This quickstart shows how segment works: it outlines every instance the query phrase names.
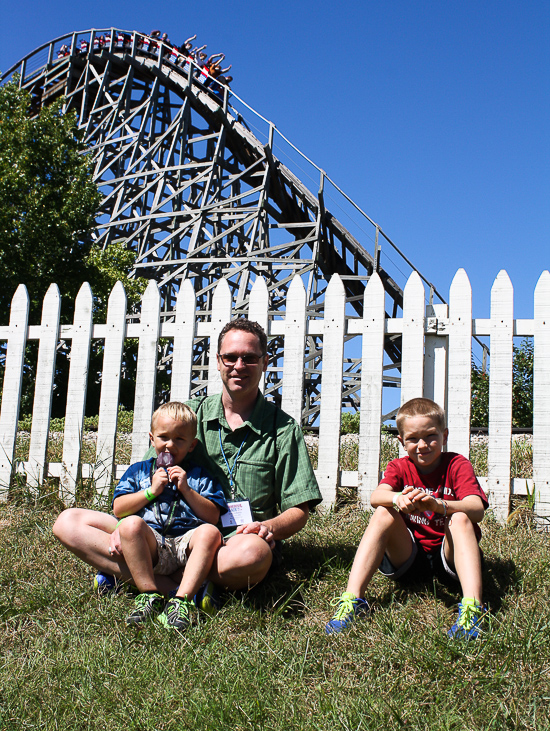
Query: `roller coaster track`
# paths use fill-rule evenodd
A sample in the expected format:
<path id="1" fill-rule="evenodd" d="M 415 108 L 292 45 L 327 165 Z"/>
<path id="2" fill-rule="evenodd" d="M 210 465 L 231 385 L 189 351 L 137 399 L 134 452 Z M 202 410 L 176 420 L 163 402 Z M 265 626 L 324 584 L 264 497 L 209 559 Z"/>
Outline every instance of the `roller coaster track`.
<path id="1" fill-rule="evenodd" d="M 347 317 L 361 317 L 364 286 L 374 270 L 380 275 L 386 291 L 387 317 L 396 317 L 402 306 L 403 292 L 396 280 L 400 275 L 403 282 L 414 267 L 387 236 L 318 168 L 300 153 L 278 131 L 226 87 L 211 80 L 209 89 L 199 79 L 200 71 L 169 47 L 134 31 L 109 29 L 77 32 L 51 41 L 24 57 L 3 76 L 2 84 L 19 72 L 19 85 L 32 93 L 31 115 L 57 99 L 63 99 L 64 111 L 75 111 L 94 165 L 94 178 L 103 196 L 93 237 L 103 248 L 120 241 L 136 253 L 135 274 L 158 280 L 163 298 L 163 318 L 171 318 L 181 280 L 192 279 L 203 318 L 209 317 L 213 289 L 221 277 L 228 281 L 237 310 L 246 311 L 251 284 L 260 274 L 267 280 L 273 318 L 284 312 L 288 288 L 295 273 L 301 276 L 306 287 L 309 318 L 322 317 L 325 291 L 331 275 L 338 272 L 345 286 Z M 305 367 L 305 423 L 314 424 L 318 411 L 322 346 L 316 337 L 308 337 Z M 360 372 L 358 359 L 346 356 L 343 405 L 356 406 Z M 277 337 L 270 344 L 271 356 L 266 388 L 277 399 L 281 383 L 282 344 Z M 400 338 L 386 338 L 387 386 L 399 382 Z M 206 354 L 198 340 L 194 368 L 194 389 L 198 393 L 207 381 Z M 392 276 L 381 263 L 381 256 L 388 249 L 408 272 Z M 314 194 L 293 169 L 307 164 L 318 177 L 318 188 Z M 344 217 L 351 215 L 352 224 L 343 225 L 331 212 L 334 195 Z M 277 149 L 290 151 L 290 164 L 283 164 Z M 170 351 L 163 353 L 164 366 L 170 368 Z M 369 238 L 373 244 L 371 254 L 361 242 Z M 263 122 L 266 134 L 250 129 Z M 423 278 L 435 295 L 443 301 L 433 286 Z M 109 38 L 100 46 L 99 37 Z M 66 45 L 66 56 L 59 52 Z"/>

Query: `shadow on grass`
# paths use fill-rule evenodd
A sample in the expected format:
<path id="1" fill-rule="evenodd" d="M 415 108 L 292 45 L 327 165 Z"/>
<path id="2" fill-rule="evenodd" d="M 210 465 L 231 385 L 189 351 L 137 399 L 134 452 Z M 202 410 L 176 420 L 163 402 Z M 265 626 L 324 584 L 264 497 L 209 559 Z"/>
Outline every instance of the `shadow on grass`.
<path id="1" fill-rule="evenodd" d="M 485 558 L 485 564 L 483 574 L 484 600 L 490 607 L 492 611 L 497 611 L 501 609 L 503 599 L 507 594 L 510 588 L 519 584 L 520 579 L 518 570 L 513 560 L 496 557 L 489 559 Z"/>
<path id="2" fill-rule="evenodd" d="M 357 547 L 346 544 L 331 544 L 330 548 L 325 546 L 320 546 L 295 539 L 284 546 L 281 565 L 272 568 L 263 582 L 248 591 L 236 592 L 232 596 L 250 606 L 257 611 L 274 613 L 287 617 L 304 615 L 307 610 L 303 594 L 304 590 L 313 583 L 321 580 L 338 566 L 350 567 Z"/>
<path id="3" fill-rule="evenodd" d="M 350 568 L 357 548 L 346 543 L 332 543 L 330 547 L 313 545 L 295 540 L 285 546 L 281 565 L 271 570 L 262 583 L 248 591 L 234 593 L 235 597 L 257 611 L 276 613 L 286 617 L 304 615 L 307 610 L 303 594 L 304 590 L 314 582 L 321 581 L 336 568 Z M 376 603 L 380 606 L 386 606 L 396 601 L 405 601 L 409 595 L 427 592 L 437 598 L 450 608 L 456 605 L 461 597 L 460 584 L 450 579 L 428 576 L 424 579 L 398 584 L 389 579 L 384 581 L 384 589 Z M 520 579 L 516 565 L 511 559 L 490 557 L 485 559 L 483 571 L 484 600 L 494 612 L 501 610 L 502 601 L 512 586 L 518 585 Z"/>

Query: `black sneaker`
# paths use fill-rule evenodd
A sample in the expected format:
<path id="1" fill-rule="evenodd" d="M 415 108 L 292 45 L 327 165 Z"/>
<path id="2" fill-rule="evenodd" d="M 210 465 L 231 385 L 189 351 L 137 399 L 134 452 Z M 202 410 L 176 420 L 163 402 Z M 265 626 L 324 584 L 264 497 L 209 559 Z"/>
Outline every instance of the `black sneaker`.
<path id="1" fill-rule="evenodd" d="M 162 612 L 165 604 L 164 597 L 157 593 L 141 593 L 135 599 L 135 606 L 134 610 L 126 619 L 126 623 L 130 625 L 140 625 L 155 617 Z"/>
<path id="2" fill-rule="evenodd" d="M 176 596 L 168 601 L 163 612 L 157 617 L 157 622 L 167 629 L 176 629 L 184 632 L 192 622 L 197 612 L 195 604 L 186 597 L 181 598 Z"/>

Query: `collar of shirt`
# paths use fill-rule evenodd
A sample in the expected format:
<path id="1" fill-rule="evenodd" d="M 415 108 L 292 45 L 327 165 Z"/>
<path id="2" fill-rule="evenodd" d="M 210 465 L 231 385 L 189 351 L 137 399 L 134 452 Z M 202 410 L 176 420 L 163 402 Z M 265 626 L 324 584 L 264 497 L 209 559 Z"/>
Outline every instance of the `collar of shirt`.
<path id="1" fill-rule="evenodd" d="M 249 419 L 233 431 L 238 432 L 242 429 L 249 428 L 259 436 L 262 434 L 261 430 L 263 413 L 264 395 L 259 391 L 253 411 Z M 220 395 L 216 410 L 208 415 L 202 417 L 202 422 L 208 422 L 215 421 L 224 428 L 231 431 L 226 419 Z"/>

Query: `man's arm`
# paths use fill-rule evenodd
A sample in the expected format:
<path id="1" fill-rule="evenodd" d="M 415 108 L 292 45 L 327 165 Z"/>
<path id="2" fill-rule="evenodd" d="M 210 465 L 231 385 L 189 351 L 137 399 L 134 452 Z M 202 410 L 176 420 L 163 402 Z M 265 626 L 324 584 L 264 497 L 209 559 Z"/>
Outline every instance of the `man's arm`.
<path id="1" fill-rule="evenodd" d="M 306 502 L 294 507 L 289 508 L 285 511 L 271 519 L 262 521 L 256 521 L 238 527 L 236 533 L 248 534 L 254 533 L 265 540 L 273 549 L 275 541 L 285 539 L 294 535 L 298 532 L 306 525 L 309 515 L 309 504 Z"/>

